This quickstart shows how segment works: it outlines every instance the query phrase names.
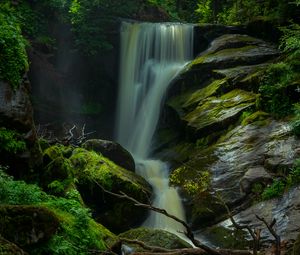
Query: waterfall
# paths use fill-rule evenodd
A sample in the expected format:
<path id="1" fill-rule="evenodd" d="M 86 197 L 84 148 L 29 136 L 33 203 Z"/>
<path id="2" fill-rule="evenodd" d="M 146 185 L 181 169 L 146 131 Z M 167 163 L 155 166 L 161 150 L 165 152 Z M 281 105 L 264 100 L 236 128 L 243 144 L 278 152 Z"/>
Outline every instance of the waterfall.
<path id="1" fill-rule="evenodd" d="M 173 79 L 192 57 L 193 47 L 193 26 L 185 24 L 157 23 L 137 23 L 123 22 L 121 27 L 120 75 L 116 127 L 116 140 L 133 154 L 137 167 L 137 173 L 144 177 L 152 186 L 154 191 L 155 197 L 153 205 L 165 209 L 170 213 L 175 215 L 180 219 L 185 220 L 184 212 L 181 201 L 176 189 L 168 185 L 169 170 L 167 164 L 159 160 L 150 159 L 151 147 L 152 140 L 159 118 L 160 110 L 166 90 Z M 145 221 L 143 225 L 155 228 L 165 229 L 175 233 L 183 230 L 183 227 L 175 221 L 155 212 L 151 212 L 149 218 Z"/>

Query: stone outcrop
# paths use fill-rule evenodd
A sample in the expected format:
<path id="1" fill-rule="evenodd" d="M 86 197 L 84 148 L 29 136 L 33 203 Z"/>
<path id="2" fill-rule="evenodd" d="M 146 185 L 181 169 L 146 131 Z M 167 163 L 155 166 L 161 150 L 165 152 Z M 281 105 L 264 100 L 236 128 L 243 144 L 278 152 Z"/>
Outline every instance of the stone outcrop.
<path id="1" fill-rule="evenodd" d="M 123 192 L 141 202 L 147 203 L 152 194 L 151 186 L 141 177 L 133 172 L 121 167 L 102 154 L 82 148 L 67 147 L 60 145 L 55 145 L 44 150 L 44 171 L 40 177 L 44 188 L 49 191 L 49 186 L 56 181 L 61 182 L 64 186 L 60 195 L 72 188 L 76 187 L 81 195 L 82 201 L 92 209 L 95 218 L 101 223 L 113 231 L 118 232 L 124 231 L 141 222 L 146 216 L 148 210 L 138 208 L 131 202 L 125 199 L 120 199 L 104 191 L 103 189 L 119 194 Z"/>
<path id="2" fill-rule="evenodd" d="M 299 141 L 292 133 L 288 121 L 272 119 L 267 113 L 261 111 L 258 105 L 260 100 L 259 89 L 262 77 L 267 68 L 279 54 L 278 50 L 271 44 L 247 35 L 230 33 L 223 35 L 212 40 L 210 46 L 188 65 L 174 82 L 169 92 L 166 106 L 168 111 L 175 115 L 169 124 L 165 124 L 164 129 L 169 128 L 172 139 L 162 141 L 163 146 L 158 155 L 165 160 L 171 161 L 174 168 L 170 178 L 172 184 L 180 187 L 186 203 L 187 217 L 194 228 L 208 226 L 227 217 L 227 213 L 222 203 L 226 203 L 233 211 L 238 212 L 250 207 L 258 188 L 263 189 L 273 182 L 274 178 L 290 170 L 294 162 L 299 156 Z M 294 215 L 295 211 L 290 214 Z"/>
<path id="3" fill-rule="evenodd" d="M 119 144 L 115 142 L 111 141 L 104 140 L 98 139 L 90 139 L 92 140 L 88 140 L 81 146 L 84 148 L 88 150 L 92 150 L 103 155 L 103 156 L 108 158 L 117 164 L 126 169 L 134 172 L 135 170 L 135 163 L 133 158 L 131 154 L 124 148 Z"/>

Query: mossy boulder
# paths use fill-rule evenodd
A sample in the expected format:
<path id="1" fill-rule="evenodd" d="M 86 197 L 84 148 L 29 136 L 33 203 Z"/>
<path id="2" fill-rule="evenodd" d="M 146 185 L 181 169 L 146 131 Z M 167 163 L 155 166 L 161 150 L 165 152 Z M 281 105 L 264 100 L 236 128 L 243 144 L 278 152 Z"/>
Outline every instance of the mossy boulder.
<path id="1" fill-rule="evenodd" d="M 244 65 L 255 64 L 259 64 L 265 62 L 270 59 L 275 58 L 279 54 L 277 50 L 274 46 L 263 41 L 246 35 L 232 34 L 230 35 L 224 35 L 216 39 L 212 42 L 210 47 L 198 57 L 189 64 L 186 70 L 194 70 L 203 69 L 207 70 L 220 69 Z"/>
<path id="2" fill-rule="evenodd" d="M 238 119 L 242 111 L 254 105 L 257 97 L 257 95 L 253 93 L 237 89 L 230 92 L 219 97 L 210 97 L 205 100 L 201 101 L 197 107 L 193 111 L 189 112 L 182 118 L 186 123 L 188 129 L 192 135 L 197 137 L 204 136 L 214 131 L 225 129 L 231 124 Z"/>
<path id="3" fill-rule="evenodd" d="M 26 247 L 30 245 L 43 243 L 48 240 L 54 235 L 57 230 L 59 226 L 59 220 L 55 214 L 48 209 L 44 207 L 40 206 L 14 206 L 2 205 L 0 208 L 0 234 L 6 239 L 22 247 Z"/>
<path id="4" fill-rule="evenodd" d="M 159 247 L 167 249 L 172 249 L 191 248 L 191 245 L 176 235 L 167 231 L 159 229 L 153 229 L 149 228 L 141 227 L 140 228 L 132 229 L 120 234 L 119 237 L 128 239 L 141 241 L 145 243 L 146 245 Z M 143 250 L 140 246 L 134 245 L 128 244 L 134 248 L 135 251 L 141 251 Z"/>
<path id="5" fill-rule="evenodd" d="M 131 202 L 129 200 L 117 198 L 103 191 L 103 188 L 109 191 L 117 193 L 123 192 L 141 202 L 147 203 L 150 196 L 151 198 L 151 186 L 141 177 L 132 172 L 125 169 L 115 164 L 115 163 L 93 151 L 88 151 L 82 148 L 78 148 L 73 151 L 70 161 L 77 181 L 77 186 L 85 203 L 93 209 L 96 218 L 103 224 L 113 231 L 118 232 L 126 230 L 134 225 L 139 223 L 143 220 L 147 213 L 144 209 L 138 208 Z"/>
<path id="6" fill-rule="evenodd" d="M 126 169 L 134 172 L 135 170 L 135 163 L 133 158 L 131 154 L 124 148 L 119 144 L 115 142 L 106 140 L 96 139 L 90 139 L 92 140 L 88 140 L 81 146 L 84 148 L 88 150 L 92 150 L 103 155 L 103 156 L 108 158 L 116 164 Z"/>
<path id="7" fill-rule="evenodd" d="M 2 237 L 0 237 L 0 255 L 28 255 L 28 253 L 27 253 L 20 248 L 15 244 L 11 242 L 10 242 Z"/>

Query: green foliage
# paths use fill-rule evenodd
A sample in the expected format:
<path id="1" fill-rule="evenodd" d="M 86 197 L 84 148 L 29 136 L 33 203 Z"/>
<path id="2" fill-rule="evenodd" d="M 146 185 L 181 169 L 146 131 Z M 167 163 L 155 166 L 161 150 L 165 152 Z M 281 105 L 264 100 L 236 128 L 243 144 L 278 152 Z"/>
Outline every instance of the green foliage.
<path id="1" fill-rule="evenodd" d="M 293 104 L 299 100 L 300 93 L 299 88 L 300 74 L 299 76 L 300 64 L 299 58 L 300 56 L 300 26 L 296 24 L 292 24 L 291 26 L 281 28 L 283 35 L 280 41 L 280 47 L 287 56 L 282 62 L 270 65 L 263 78 L 262 84 L 259 89 L 262 95 L 264 109 L 268 112 L 272 113 L 275 117 L 280 117 L 288 115 L 293 112 Z M 300 124 L 295 123 L 295 127 Z M 297 116 L 297 109 L 296 114 Z"/>
<path id="2" fill-rule="evenodd" d="M 282 27 L 281 30 L 283 33 L 283 35 L 280 40 L 280 48 L 284 50 L 283 51 L 290 54 L 289 58 L 296 58 L 300 56 L 300 25 L 294 23 L 289 26 L 285 27 Z"/>
<path id="3" fill-rule="evenodd" d="M 287 62 L 280 62 L 275 64 L 270 65 L 264 76 L 264 78 L 259 90 L 262 96 L 263 101 L 262 102 L 264 110 L 272 114 L 276 117 L 283 117 L 288 115 L 292 113 L 292 108 L 291 93 L 294 93 L 292 86 L 295 79 L 298 74 L 293 71 L 293 67 Z"/>
<path id="4" fill-rule="evenodd" d="M 298 103 L 294 105 L 294 111 L 295 115 L 291 123 L 292 128 L 293 132 L 296 136 L 300 137 L 300 103 Z"/>
<path id="5" fill-rule="evenodd" d="M 284 181 L 280 180 L 276 180 L 268 187 L 263 191 L 262 195 L 262 199 L 265 200 L 271 199 L 277 197 L 278 197 L 283 194 L 285 189 L 285 185 Z"/>
<path id="6" fill-rule="evenodd" d="M 13 13 L 13 9 L 8 5 L 10 4 L 3 2 L 5 3 L 0 3 L 0 62 L 0 79 L 9 82 L 13 88 L 17 88 L 19 85 L 25 72 L 28 70 L 28 60 L 25 48 L 26 46 L 26 42 L 21 33 L 21 30 L 18 21 L 16 17 Z"/>
<path id="7" fill-rule="evenodd" d="M 243 24 L 252 20 L 258 17 L 264 17 L 264 19 L 273 20 L 285 20 L 287 16 L 291 11 L 292 7 L 290 2 L 286 1 L 287 2 L 276 0 L 263 0 L 259 1 L 255 0 L 240 1 L 230 0 L 225 1 L 211 0 L 198 0 L 198 7 L 195 11 L 200 14 L 199 22 L 208 22 L 221 23 L 230 25 L 234 25 Z"/>
<path id="8" fill-rule="evenodd" d="M 284 179 L 280 179 L 276 180 L 262 192 L 262 199 L 265 200 L 281 196 L 284 192 L 285 191 L 294 186 L 298 184 L 300 184 L 300 159 L 297 159 L 294 164 L 293 168 L 292 168 Z"/>
<path id="9" fill-rule="evenodd" d="M 20 205 L 31 204 L 45 206 L 55 213 L 59 218 L 61 222 L 58 232 L 46 243 L 39 247 L 34 248 L 30 253 L 37 255 L 43 254 L 64 255 L 75 255 L 79 254 L 84 255 L 89 254 L 89 250 L 96 250 L 100 251 L 106 249 L 106 245 L 103 239 L 114 238 L 112 234 L 103 227 L 92 220 L 90 211 L 81 204 L 78 199 L 79 195 L 78 191 L 74 190 L 69 191 L 66 198 L 59 198 L 48 195 L 37 186 L 32 184 L 27 184 L 22 181 L 16 181 L 11 177 L 4 173 L 5 169 L 0 165 L 0 204 Z"/>
<path id="10" fill-rule="evenodd" d="M 15 131 L 1 127 L 0 130 L 0 152 L 7 152 L 15 154 L 23 151 L 26 149 L 26 144 L 21 135 Z"/>
<path id="11" fill-rule="evenodd" d="M 199 16 L 199 22 L 204 23 L 214 22 L 213 21 L 213 12 L 211 6 L 211 0 L 201 0 L 203 1 L 198 1 L 197 8 L 195 11 Z"/>
<path id="12" fill-rule="evenodd" d="M 38 186 L 25 183 L 24 181 L 14 181 L 13 178 L 4 173 L 5 169 L 0 167 L 0 204 L 22 205 L 37 204 L 43 202 L 47 198 L 47 194 L 41 191 L 41 190 Z"/>
<path id="13" fill-rule="evenodd" d="M 300 183 L 300 159 L 297 159 L 294 164 L 293 168 L 292 169 L 287 177 L 287 187 L 291 187 L 295 185 Z"/>

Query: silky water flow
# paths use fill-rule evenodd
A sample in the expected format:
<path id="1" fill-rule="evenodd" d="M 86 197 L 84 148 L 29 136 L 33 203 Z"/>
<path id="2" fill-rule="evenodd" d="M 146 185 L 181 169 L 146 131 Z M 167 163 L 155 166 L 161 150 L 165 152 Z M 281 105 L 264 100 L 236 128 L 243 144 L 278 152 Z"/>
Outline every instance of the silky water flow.
<path id="1" fill-rule="evenodd" d="M 116 140 L 133 154 L 136 164 L 136 172 L 142 176 L 152 185 L 155 196 L 153 203 L 154 206 L 162 208 L 181 219 L 185 220 L 184 212 L 180 198 L 176 189 L 168 185 L 169 172 L 168 165 L 160 160 L 150 158 L 152 138 L 157 125 L 164 96 L 168 86 L 181 69 L 191 60 L 193 52 L 193 26 L 186 24 L 156 23 L 139 23 L 123 22 L 121 26 L 121 44 L 119 92 L 117 110 L 116 133 Z M 164 229 L 177 234 L 184 229 L 182 225 L 173 220 L 161 214 L 151 211 L 149 216 L 143 224 L 145 226 L 155 228 Z"/>

